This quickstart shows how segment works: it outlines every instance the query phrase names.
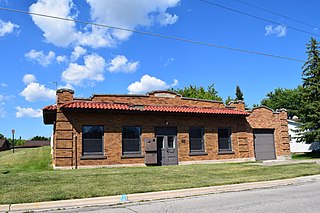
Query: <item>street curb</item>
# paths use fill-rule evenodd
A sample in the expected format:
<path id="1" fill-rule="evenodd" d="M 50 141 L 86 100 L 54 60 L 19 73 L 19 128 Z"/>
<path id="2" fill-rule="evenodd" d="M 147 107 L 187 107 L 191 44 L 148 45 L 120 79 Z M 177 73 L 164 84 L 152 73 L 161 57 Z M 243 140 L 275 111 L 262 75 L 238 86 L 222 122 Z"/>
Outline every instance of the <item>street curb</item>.
<path id="1" fill-rule="evenodd" d="M 127 195 L 128 201 L 124 202 L 120 202 L 120 195 L 114 196 L 99 197 L 93 198 L 78 199 L 68 200 L 54 201 L 31 203 L 27 203 L 7 205 L 0 205 L 0 212 L 15 212 L 38 211 L 50 210 L 67 209 L 82 207 L 93 206 L 107 206 L 127 203 L 147 201 L 168 199 L 210 194 L 215 194 L 229 192 L 234 192 L 257 189 L 270 188 L 281 186 L 300 184 L 315 181 L 318 177 L 320 180 L 320 175 L 315 175 L 311 176 L 306 176 L 289 179 L 247 183 L 216 186 L 199 188 L 182 189 L 176 190 L 143 193 L 129 194 Z"/>

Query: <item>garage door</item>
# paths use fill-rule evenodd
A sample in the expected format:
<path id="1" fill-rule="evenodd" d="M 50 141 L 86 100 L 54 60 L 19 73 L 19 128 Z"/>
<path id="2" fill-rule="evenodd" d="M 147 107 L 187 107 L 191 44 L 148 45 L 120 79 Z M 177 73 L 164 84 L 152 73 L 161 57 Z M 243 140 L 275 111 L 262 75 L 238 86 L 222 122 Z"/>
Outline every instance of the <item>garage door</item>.
<path id="1" fill-rule="evenodd" d="M 255 153 L 256 160 L 271 160 L 276 159 L 275 153 L 274 136 L 274 130 L 266 129 L 257 129 L 253 131 L 254 135 Z"/>

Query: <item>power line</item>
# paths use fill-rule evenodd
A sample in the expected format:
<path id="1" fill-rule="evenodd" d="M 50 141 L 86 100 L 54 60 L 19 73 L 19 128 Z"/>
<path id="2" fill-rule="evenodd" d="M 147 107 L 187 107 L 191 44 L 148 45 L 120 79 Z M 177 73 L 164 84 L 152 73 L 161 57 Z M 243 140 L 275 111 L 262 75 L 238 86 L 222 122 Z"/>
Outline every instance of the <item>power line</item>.
<path id="1" fill-rule="evenodd" d="M 320 27 L 318 27 L 316 26 L 303 21 L 289 17 L 273 11 L 259 7 L 255 5 L 245 2 L 244 2 L 240 0 L 232 0 L 248 6 L 254 8 L 258 9 L 265 12 L 278 16 L 292 21 L 305 25 L 311 27 L 319 29 Z"/>
<path id="2" fill-rule="evenodd" d="M 244 12 L 238 10 L 222 5 L 210 1 L 204 0 L 198 0 L 200 1 L 207 4 L 221 8 L 227 10 L 243 15 L 260 20 L 274 24 L 279 25 L 281 25 L 293 30 L 301 32 L 307 34 L 315 36 L 320 36 L 320 35 L 315 33 L 304 30 L 294 27 L 288 25 L 284 25 L 278 22 L 277 22 L 267 19 L 254 15 Z"/>
<path id="3" fill-rule="evenodd" d="M 282 59 L 300 62 L 304 62 L 305 61 L 299 59 L 283 56 L 260 52 L 230 47 L 226 46 L 218 45 L 211 43 L 194 40 L 179 37 L 160 34 L 144 31 L 130 29 L 114 26 L 104 24 L 100 24 L 92 22 L 85 21 L 74 19 L 66 18 L 55 16 L 37 13 L 30 12 L 26 11 L 9 8 L 0 7 L 0 10 L 13 12 L 32 15 L 37 16 L 54 19 L 73 22 L 101 27 L 124 31 L 146 35 L 163 38 L 173 40 L 189 43 L 200 45 L 207 46 L 234 51 L 242 52 L 252 54 L 265 56 Z"/>

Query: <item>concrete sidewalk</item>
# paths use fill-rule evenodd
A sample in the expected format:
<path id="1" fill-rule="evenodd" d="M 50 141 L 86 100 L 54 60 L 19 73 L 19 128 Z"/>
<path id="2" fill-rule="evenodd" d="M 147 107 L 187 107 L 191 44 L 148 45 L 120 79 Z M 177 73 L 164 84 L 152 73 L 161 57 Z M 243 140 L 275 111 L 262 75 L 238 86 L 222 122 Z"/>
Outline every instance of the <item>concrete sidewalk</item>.
<path id="1" fill-rule="evenodd" d="M 253 164 L 264 166 L 282 165 L 294 164 L 307 163 L 315 163 L 320 164 L 320 159 L 311 159 L 299 160 L 295 160 L 289 159 L 291 160 L 268 160 L 261 162 L 256 162 Z"/>
<path id="2" fill-rule="evenodd" d="M 298 177 L 298 178 L 279 180 L 269 181 L 227 185 L 209 187 L 197 188 L 185 189 L 166 191 L 144 193 L 130 194 L 127 195 L 128 201 L 124 201 L 127 203 L 134 202 L 141 202 L 146 201 L 177 198 L 201 195 L 240 191 L 274 187 L 281 186 L 299 184 L 315 181 L 316 179 L 320 179 L 320 175 L 313 175 L 315 176 Z M 92 198 L 79 199 L 56 201 L 44 202 L 32 203 L 20 204 L 4 205 L 0 205 L 0 212 L 21 212 L 34 211 L 53 210 L 83 207 L 88 206 L 99 206 L 114 205 L 124 203 L 120 201 L 121 195 L 116 196 L 112 196 Z"/>

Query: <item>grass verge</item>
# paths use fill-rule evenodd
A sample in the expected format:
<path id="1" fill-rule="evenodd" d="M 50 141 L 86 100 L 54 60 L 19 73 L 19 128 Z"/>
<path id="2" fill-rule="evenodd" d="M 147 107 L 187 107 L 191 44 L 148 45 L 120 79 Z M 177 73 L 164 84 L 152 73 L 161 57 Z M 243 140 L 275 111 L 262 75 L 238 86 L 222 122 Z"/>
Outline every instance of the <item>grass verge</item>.
<path id="1" fill-rule="evenodd" d="M 19 203 L 91 197 L 126 194 L 144 192 L 200 187 L 249 182 L 291 178 L 301 176 L 320 174 L 320 165 L 311 163 L 273 166 L 268 167 L 255 165 L 250 163 L 236 163 L 214 164 L 192 165 L 178 166 L 144 167 L 111 168 L 95 169 L 63 170 L 52 170 L 48 165 L 48 157 L 51 150 L 47 148 L 40 148 L 36 149 L 21 151 L 26 153 L 21 153 L 20 157 L 13 156 L 11 153 L 0 153 L 0 204 Z M 7 159 L 14 159 L 14 163 Z"/>
<path id="2" fill-rule="evenodd" d="M 320 152 L 308 152 L 308 153 L 292 154 L 292 159 L 297 160 L 313 159 L 315 159 L 320 158 Z"/>

